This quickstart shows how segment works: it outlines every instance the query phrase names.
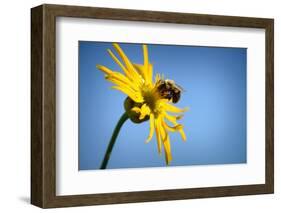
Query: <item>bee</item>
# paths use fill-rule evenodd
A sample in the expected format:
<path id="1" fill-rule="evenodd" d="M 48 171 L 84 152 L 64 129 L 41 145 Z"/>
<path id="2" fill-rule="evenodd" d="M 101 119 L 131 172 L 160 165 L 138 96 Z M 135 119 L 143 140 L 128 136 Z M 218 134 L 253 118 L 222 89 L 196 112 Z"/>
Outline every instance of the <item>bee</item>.
<path id="1" fill-rule="evenodd" d="M 167 79 L 165 80 L 160 79 L 158 82 L 158 87 L 157 87 L 159 94 L 160 92 L 161 97 L 169 100 L 170 101 L 172 100 L 173 103 L 177 103 L 180 99 L 181 93 L 183 91 L 182 87 L 181 87 L 178 85 L 172 80 Z"/>

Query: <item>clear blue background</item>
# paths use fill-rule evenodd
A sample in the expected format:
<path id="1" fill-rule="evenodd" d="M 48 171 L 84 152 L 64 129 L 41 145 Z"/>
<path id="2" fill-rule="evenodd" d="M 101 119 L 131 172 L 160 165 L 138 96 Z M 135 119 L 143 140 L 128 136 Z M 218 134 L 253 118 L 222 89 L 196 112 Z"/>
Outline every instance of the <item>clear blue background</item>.
<path id="1" fill-rule="evenodd" d="M 165 78 L 172 79 L 178 84 L 182 86 L 185 90 L 177 106 L 191 108 L 180 122 L 184 124 L 188 142 L 183 142 L 178 133 L 171 133 L 171 145 L 173 159 L 170 166 L 222 164 L 246 163 L 246 58 L 247 50 L 243 48 L 224 48 L 189 46 L 161 45 L 148 44 L 149 60 L 154 64 L 154 71 L 165 74 Z M 79 170 L 86 170 L 99 168 L 115 125 L 124 111 L 123 102 L 126 96 L 119 91 L 110 89 L 111 84 L 104 79 L 104 74 L 96 68 L 97 63 L 115 70 L 121 71 L 107 53 L 106 48 L 112 48 L 112 43 L 79 41 Z M 166 166 L 164 154 L 158 155 L 155 135 L 149 144 L 144 143 L 149 131 L 149 122 L 138 124 L 127 121 L 122 128 L 112 152 L 107 168 L 129 168 Z M 124 44 L 120 45 L 133 63 L 143 63 L 142 47 L 138 44 Z"/>

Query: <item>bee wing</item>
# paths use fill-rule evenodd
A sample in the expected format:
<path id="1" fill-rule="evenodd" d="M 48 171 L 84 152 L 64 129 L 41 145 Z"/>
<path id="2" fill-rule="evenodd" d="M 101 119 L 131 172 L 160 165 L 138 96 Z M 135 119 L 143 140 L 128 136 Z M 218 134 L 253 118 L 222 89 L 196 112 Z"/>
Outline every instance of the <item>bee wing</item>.
<path id="1" fill-rule="evenodd" d="M 184 89 L 184 88 L 177 84 L 175 84 L 178 89 L 182 92 L 186 92 Z"/>
<path id="2" fill-rule="evenodd" d="M 179 86 L 181 85 L 176 84 L 174 80 L 166 79 L 165 82 L 168 82 L 173 85 L 179 90 L 182 92 L 184 92 L 186 91 L 182 88 L 184 87 Z"/>

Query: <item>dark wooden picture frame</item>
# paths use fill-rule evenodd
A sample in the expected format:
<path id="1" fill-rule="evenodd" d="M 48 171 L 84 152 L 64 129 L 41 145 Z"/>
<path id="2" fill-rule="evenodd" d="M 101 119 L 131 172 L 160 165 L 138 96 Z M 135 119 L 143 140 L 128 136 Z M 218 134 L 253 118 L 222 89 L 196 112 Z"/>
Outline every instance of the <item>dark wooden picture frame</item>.
<path id="1" fill-rule="evenodd" d="M 74 6 L 52 5 L 42 5 L 31 9 L 31 204 L 44 208 L 106 204 L 140 202 L 183 199 L 260 194 L 274 193 L 274 19 L 240 17 L 176 13 L 119 9 L 99 8 Z M 260 28 L 265 29 L 266 39 L 265 43 L 266 47 L 265 59 L 266 63 L 266 109 L 265 166 L 265 184 L 215 187 L 184 189 L 113 193 L 79 195 L 59 196 L 56 195 L 56 65 L 56 17 L 69 17 L 102 19 L 168 23 L 239 27 L 256 28 Z"/>

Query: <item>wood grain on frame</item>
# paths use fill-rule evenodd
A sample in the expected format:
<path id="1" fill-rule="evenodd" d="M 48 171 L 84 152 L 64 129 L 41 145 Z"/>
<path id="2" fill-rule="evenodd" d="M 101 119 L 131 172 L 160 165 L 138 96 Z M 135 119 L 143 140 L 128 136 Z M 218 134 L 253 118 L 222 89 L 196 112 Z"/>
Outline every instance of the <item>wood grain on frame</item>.
<path id="1" fill-rule="evenodd" d="M 241 17 L 209 15 L 163 12 L 133 10 L 101 8 L 55 5 L 42 5 L 31 9 L 31 203 L 37 206 L 45 208 L 90 205 L 123 203 L 155 201 L 229 196 L 260 194 L 273 193 L 274 189 L 274 73 L 274 23 L 273 19 Z M 250 28 L 263 28 L 266 32 L 266 134 L 265 142 L 266 144 L 266 173 L 265 184 L 252 185 L 228 186 L 187 189 L 179 189 L 133 192 L 78 195 L 60 196 L 56 196 L 56 80 L 56 59 L 55 55 L 56 51 L 56 46 L 55 42 L 56 34 L 56 16 L 80 18 L 88 18 L 118 20 L 137 21 L 167 23 L 188 24 L 218 26 L 245 27 Z"/>

